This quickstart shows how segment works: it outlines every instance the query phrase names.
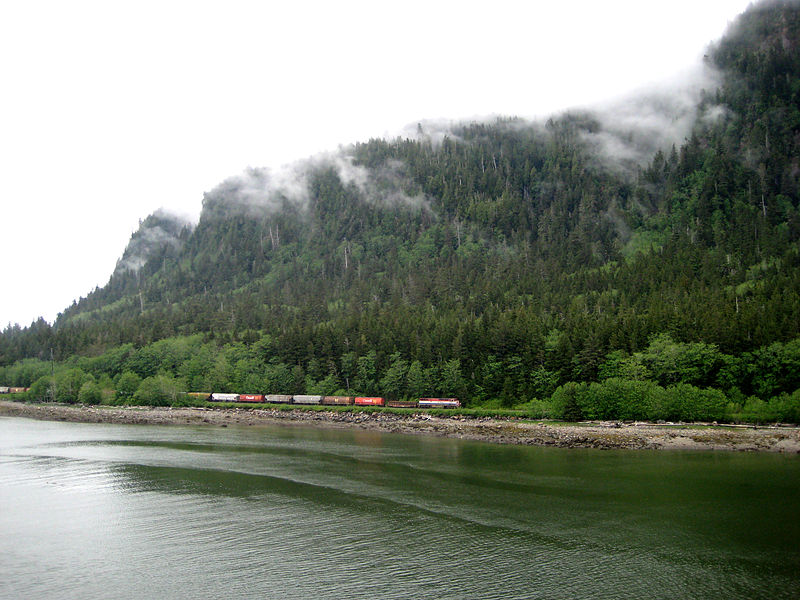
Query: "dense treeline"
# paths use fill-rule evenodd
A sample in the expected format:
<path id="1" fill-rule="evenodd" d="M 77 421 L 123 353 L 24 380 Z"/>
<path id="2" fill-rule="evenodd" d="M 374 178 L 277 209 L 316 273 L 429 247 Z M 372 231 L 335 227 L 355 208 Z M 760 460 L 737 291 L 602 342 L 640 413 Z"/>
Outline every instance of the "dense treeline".
<path id="1" fill-rule="evenodd" d="M 655 153 L 645 166 L 631 171 L 606 160 L 595 141 L 605 125 L 590 114 L 570 114 L 536 125 L 513 119 L 455 127 L 443 138 L 421 126 L 415 139 L 375 140 L 355 145 L 341 161 L 312 164 L 301 174 L 306 193 L 300 200 L 285 190 L 266 193 L 268 202 L 250 205 L 234 183 L 206 195 L 199 225 L 185 229 L 157 215 L 146 219 L 108 284 L 68 308 L 52 326 L 41 320 L 27 328 L 9 327 L 0 336 L 0 360 L 7 378 L 17 378 L 24 365 L 49 364 L 51 353 L 58 364 L 91 376 L 100 389 L 116 389 L 124 371 L 144 380 L 168 376 L 180 389 L 287 391 L 347 391 L 400 397 L 427 394 L 459 395 L 473 405 L 547 403 L 551 412 L 588 416 L 608 414 L 594 407 L 606 389 L 638 390 L 642 416 L 693 415 L 663 406 L 686 406 L 697 389 L 697 405 L 710 403 L 703 389 L 720 393 L 708 418 L 747 413 L 759 402 L 776 406 L 779 419 L 789 419 L 788 399 L 800 386 L 796 339 L 800 336 L 800 212 L 797 158 L 800 154 L 800 61 L 797 5 L 774 2 L 749 9 L 725 38 L 709 50 L 709 60 L 723 71 L 722 86 L 703 97 L 694 129 L 685 143 Z M 188 354 L 173 365 L 166 359 L 154 369 L 90 366 L 111 356 L 145 354 L 160 345 L 185 344 Z M 189 368 L 211 356 L 229 366 Z M 685 398 L 679 402 L 655 400 L 659 390 Z"/>
<path id="2" fill-rule="evenodd" d="M 251 343 L 235 342 L 221 345 L 197 335 L 161 340 L 138 349 L 128 343 L 96 357 L 74 357 L 60 364 L 30 358 L 0 369 L 0 378 L 14 386 L 31 387 L 28 397 L 36 401 L 55 400 L 63 402 L 172 404 L 186 400 L 182 392 L 195 391 L 377 395 L 403 399 L 452 394 L 472 398 L 473 406 L 523 408 L 533 415 L 569 419 L 611 419 L 775 421 L 800 422 L 800 394 L 796 380 L 800 371 L 800 337 L 786 344 L 777 343 L 737 357 L 721 353 L 717 346 L 703 343 L 677 343 L 667 335 L 656 336 L 645 350 L 631 354 L 617 350 L 602 358 L 596 382 L 558 384 L 558 373 L 543 366 L 526 372 L 519 357 L 489 357 L 474 376 L 465 375 L 457 358 L 427 368 L 418 360 L 410 361 L 398 352 L 382 359 L 373 350 L 360 357 L 351 351 L 342 356 L 339 363 L 326 365 L 314 359 L 305 368 L 274 359 L 271 338 L 265 337 Z M 546 352 L 557 354 L 559 341 L 554 338 L 546 342 Z M 500 395 L 488 396 L 486 390 L 500 387 Z"/>

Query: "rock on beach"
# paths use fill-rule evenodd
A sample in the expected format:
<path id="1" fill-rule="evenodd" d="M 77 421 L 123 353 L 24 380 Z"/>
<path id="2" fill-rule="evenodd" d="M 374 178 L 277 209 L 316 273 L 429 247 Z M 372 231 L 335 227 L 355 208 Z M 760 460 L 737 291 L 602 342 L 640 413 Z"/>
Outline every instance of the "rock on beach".
<path id="1" fill-rule="evenodd" d="M 167 425 L 245 426 L 275 425 L 355 428 L 394 433 L 440 436 L 493 443 L 575 448 L 650 450 L 698 450 L 765 451 L 800 454 L 800 427 L 757 427 L 672 425 L 641 423 L 583 423 L 566 425 L 514 419 L 472 418 L 463 415 L 435 416 L 424 413 L 397 414 L 380 412 L 321 411 L 300 409 L 283 410 L 267 407 L 245 408 L 119 407 L 49 404 L 32 404 L 0 400 L 0 416 L 26 417 L 42 420 L 101 423 Z"/>

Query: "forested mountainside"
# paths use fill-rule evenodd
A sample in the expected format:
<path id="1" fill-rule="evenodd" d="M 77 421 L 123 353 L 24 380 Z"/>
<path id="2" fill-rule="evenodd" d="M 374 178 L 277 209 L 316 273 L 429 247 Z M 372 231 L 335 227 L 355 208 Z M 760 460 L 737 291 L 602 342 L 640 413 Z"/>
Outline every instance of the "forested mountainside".
<path id="1" fill-rule="evenodd" d="M 797 2 L 772 2 L 752 6 L 707 53 L 707 67 L 718 78 L 679 116 L 690 125 L 677 143 L 656 148 L 664 131 L 626 130 L 591 112 L 566 113 L 539 124 L 513 118 L 439 128 L 422 122 L 413 136 L 391 140 L 376 139 L 300 163 L 281 173 L 252 169 L 206 193 L 199 223 L 192 227 L 160 212 L 144 220 L 107 284 L 65 310 L 52 326 L 41 320 L 27 328 L 9 327 L 0 338 L 0 378 L 24 386 L 49 373 L 50 351 L 75 381 L 58 389 L 78 389 L 86 381 L 117 388 L 121 376 L 168 378 L 178 388 L 217 391 L 331 392 L 342 390 L 398 397 L 430 394 L 459 396 L 474 404 L 518 404 L 555 398 L 561 408 L 604 384 L 714 389 L 716 405 L 744 408 L 769 401 L 800 404 L 800 203 L 797 190 L 800 171 L 800 9 Z M 584 404 L 583 416 L 602 415 Z"/>

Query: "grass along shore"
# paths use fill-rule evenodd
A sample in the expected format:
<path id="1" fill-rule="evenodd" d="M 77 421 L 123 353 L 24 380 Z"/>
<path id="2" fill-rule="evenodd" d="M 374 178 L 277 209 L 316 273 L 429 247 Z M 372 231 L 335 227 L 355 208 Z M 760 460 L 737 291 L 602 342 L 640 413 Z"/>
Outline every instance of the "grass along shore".
<path id="1" fill-rule="evenodd" d="M 713 450 L 800 453 L 800 427 L 764 427 L 715 425 L 628 423 L 605 422 L 563 423 L 492 417 L 472 417 L 461 414 L 431 414 L 418 411 L 390 412 L 383 410 L 310 410 L 306 408 L 240 407 L 164 407 L 98 406 L 28 403 L 0 400 L 0 416 L 30 418 L 44 420 L 96 423 L 170 425 L 251 426 L 281 424 L 341 428 L 354 428 L 395 433 L 430 435 L 504 444 L 515 444 L 575 448 L 658 450 Z"/>

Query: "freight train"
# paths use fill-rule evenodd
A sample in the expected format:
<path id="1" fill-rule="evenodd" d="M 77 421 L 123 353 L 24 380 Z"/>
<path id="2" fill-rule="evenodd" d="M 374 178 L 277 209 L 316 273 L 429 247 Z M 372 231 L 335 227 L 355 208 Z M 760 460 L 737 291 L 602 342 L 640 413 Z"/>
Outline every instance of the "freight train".
<path id="1" fill-rule="evenodd" d="M 190 392 L 186 396 L 199 400 L 214 402 L 261 403 L 307 405 L 332 405 L 381 406 L 400 408 L 458 408 L 462 405 L 457 398 L 422 398 L 412 401 L 403 401 L 387 400 L 382 397 L 324 396 L 320 395 L 279 395 Z"/>

